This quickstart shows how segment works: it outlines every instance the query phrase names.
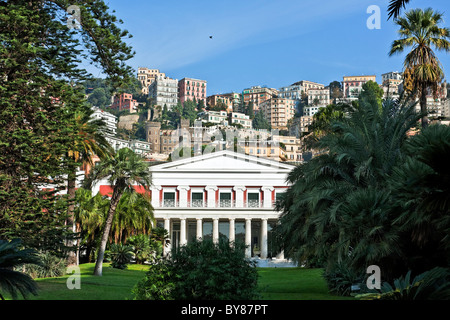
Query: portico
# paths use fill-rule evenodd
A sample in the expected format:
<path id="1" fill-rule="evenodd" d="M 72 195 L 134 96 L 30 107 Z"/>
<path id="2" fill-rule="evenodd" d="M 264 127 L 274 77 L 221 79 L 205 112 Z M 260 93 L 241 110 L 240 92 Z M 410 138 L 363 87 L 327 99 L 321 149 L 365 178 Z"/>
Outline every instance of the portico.
<path id="1" fill-rule="evenodd" d="M 280 253 L 275 251 L 271 237 L 271 231 L 278 219 L 280 213 L 274 210 L 274 204 L 278 196 L 287 189 L 286 176 L 292 170 L 293 166 L 275 161 L 228 151 L 223 151 L 162 164 L 151 167 L 153 183 L 151 189 L 152 203 L 157 224 L 167 230 L 170 236 L 170 246 L 165 248 L 164 254 L 168 254 L 174 246 L 184 245 L 196 238 L 211 239 L 216 242 L 222 237 L 226 237 L 231 241 L 244 241 L 247 247 L 246 252 L 247 257 L 258 255 L 263 259 L 270 257 L 280 257 Z"/>

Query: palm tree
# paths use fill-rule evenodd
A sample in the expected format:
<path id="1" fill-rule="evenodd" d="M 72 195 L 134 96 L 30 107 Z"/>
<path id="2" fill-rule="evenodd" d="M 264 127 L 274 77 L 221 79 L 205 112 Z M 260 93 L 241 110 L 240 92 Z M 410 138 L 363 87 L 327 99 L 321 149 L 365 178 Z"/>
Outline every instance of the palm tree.
<path id="1" fill-rule="evenodd" d="M 111 228 L 116 210 L 123 193 L 127 190 L 134 192 L 133 184 L 143 186 L 146 192 L 151 183 L 151 175 L 147 163 L 138 155 L 128 148 L 124 148 L 119 150 L 114 157 L 108 158 L 97 165 L 86 180 L 86 185 L 90 187 L 91 183 L 107 178 L 113 188 L 113 192 L 111 199 L 98 253 L 97 260 L 95 267 L 94 275 L 102 276 L 102 265 L 105 251 Z"/>
<path id="2" fill-rule="evenodd" d="M 21 244 L 21 240 L 17 239 L 10 241 L 0 240 L 0 292 L 4 291 L 10 295 L 13 299 L 17 298 L 19 292 L 25 299 L 28 293 L 36 295 L 38 287 L 34 280 L 29 276 L 21 272 L 15 271 L 13 268 L 27 263 L 31 263 L 35 264 L 39 263 L 38 257 L 35 251 L 30 249 L 20 249 Z M 0 294 L 0 299 L 4 300 L 3 294 Z"/>
<path id="3" fill-rule="evenodd" d="M 68 175 L 67 188 L 69 206 L 68 207 L 68 215 L 67 224 L 74 227 L 75 232 L 74 218 L 76 179 L 76 168 L 74 164 L 82 162 L 85 165 L 93 166 L 95 155 L 102 159 L 112 156 L 113 150 L 103 135 L 102 130 L 105 130 L 105 124 L 103 120 L 90 118 L 93 112 L 92 109 L 87 109 L 83 111 L 78 111 L 74 113 L 74 124 L 77 135 L 71 149 L 68 152 L 66 156 L 73 161 Z M 78 264 L 78 254 L 72 251 L 69 254 L 69 264 Z"/>
<path id="4" fill-rule="evenodd" d="M 111 231 L 114 236 L 114 242 L 116 243 L 125 241 L 131 234 L 136 233 L 148 234 L 154 222 L 153 209 L 149 195 L 144 193 L 131 192 L 125 191 L 121 198 L 117 207 L 115 216 L 113 222 Z"/>
<path id="5" fill-rule="evenodd" d="M 291 185 L 282 201 L 277 206 L 282 212 L 279 225 L 275 229 L 275 235 L 282 240 L 286 254 L 302 262 L 313 257 L 328 258 L 327 268 L 338 262 L 349 260 L 348 267 L 357 270 L 374 262 L 387 266 L 386 270 L 392 270 L 393 260 L 398 261 L 400 254 L 395 245 L 397 230 L 390 225 L 396 211 L 390 207 L 390 191 L 386 181 L 402 158 L 402 149 L 407 137 L 407 131 L 419 120 L 412 105 L 402 106 L 393 100 L 385 101 L 381 109 L 374 99 L 373 103 L 359 103 L 347 118 L 332 123 L 330 131 L 318 141 L 318 147 L 327 151 L 308 162 L 295 168 L 287 177 Z"/>
<path id="6" fill-rule="evenodd" d="M 439 26 L 442 22 L 443 15 L 429 8 L 425 10 L 419 9 L 410 10 L 406 13 L 404 18 L 400 17 L 394 21 L 400 28 L 398 32 L 401 38 L 393 42 L 389 54 L 389 56 L 403 52 L 408 47 L 412 47 L 412 50 L 405 56 L 404 67 L 405 89 L 408 91 L 417 93 L 419 95 L 422 118 L 422 127 L 426 127 L 428 123 L 426 99 L 430 89 L 436 97 L 439 83 L 444 79 L 444 74 L 439 61 L 431 47 L 448 52 L 450 51 L 450 30 Z M 412 81 L 406 81 L 409 77 Z"/>
<path id="7" fill-rule="evenodd" d="M 394 19 L 397 18 L 399 16 L 400 12 L 401 9 L 406 7 L 406 4 L 408 4 L 410 0 L 391 0 L 391 1 L 388 8 L 388 21 L 392 16 Z"/>

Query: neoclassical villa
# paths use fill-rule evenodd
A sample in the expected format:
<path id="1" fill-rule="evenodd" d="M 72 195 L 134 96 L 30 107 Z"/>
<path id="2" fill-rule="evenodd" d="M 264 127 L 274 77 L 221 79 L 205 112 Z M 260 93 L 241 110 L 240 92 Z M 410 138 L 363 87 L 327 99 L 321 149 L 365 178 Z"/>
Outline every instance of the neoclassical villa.
<path id="1" fill-rule="evenodd" d="M 170 239 L 170 247 L 165 248 L 165 255 L 169 252 L 171 247 L 183 245 L 196 238 L 207 238 L 217 241 L 222 236 L 226 237 L 231 241 L 243 241 L 247 246 L 246 257 L 258 256 L 263 259 L 272 257 L 282 258 L 282 253 L 276 251 L 272 245 L 271 230 L 279 218 L 279 212 L 274 210 L 274 204 L 281 193 L 285 192 L 288 187 L 286 180 L 287 175 L 294 167 L 290 165 L 280 162 L 225 150 L 151 166 L 152 177 L 151 196 L 154 209 L 154 215 L 158 225 L 169 231 Z M 110 188 L 105 184 L 99 183 L 96 187 L 94 194 L 99 191 L 103 193 Z"/>

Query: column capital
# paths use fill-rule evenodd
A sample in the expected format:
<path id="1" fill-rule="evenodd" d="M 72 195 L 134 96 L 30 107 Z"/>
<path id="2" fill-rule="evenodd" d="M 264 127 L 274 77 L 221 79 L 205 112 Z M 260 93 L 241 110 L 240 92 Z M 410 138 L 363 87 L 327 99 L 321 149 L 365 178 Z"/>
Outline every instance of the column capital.
<path id="1" fill-rule="evenodd" d="M 207 191 L 217 191 L 218 189 L 218 187 L 217 186 L 213 186 L 209 185 L 210 186 L 206 186 L 205 189 Z"/>
<path id="2" fill-rule="evenodd" d="M 262 222 L 263 221 L 268 221 L 268 218 L 260 218 Z"/>
<path id="3" fill-rule="evenodd" d="M 274 189 L 274 187 L 272 186 L 264 186 L 260 189 L 263 191 L 273 191 Z"/>
<path id="4" fill-rule="evenodd" d="M 179 185 L 178 187 L 177 185 L 177 190 L 183 190 L 187 191 L 190 190 L 190 187 L 185 185 Z"/>
<path id="5" fill-rule="evenodd" d="M 246 187 L 244 186 L 238 185 L 240 186 L 234 186 L 233 189 L 235 191 L 245 191 L 246 189 Z"/>
<path id="6" fill-rule="evenodd" d="M 157 190 L 159 191 L 162 190 L 162 186 L 155 185 L 151 185 L 150 189 Z"/>

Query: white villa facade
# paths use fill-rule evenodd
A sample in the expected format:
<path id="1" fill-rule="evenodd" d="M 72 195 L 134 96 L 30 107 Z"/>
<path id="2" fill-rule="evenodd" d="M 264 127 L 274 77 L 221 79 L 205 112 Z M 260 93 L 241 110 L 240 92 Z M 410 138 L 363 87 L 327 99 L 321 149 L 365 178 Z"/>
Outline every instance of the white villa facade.
<path id="1" fill-rule="evenodd" d="M 196 238 L 209 238 L 216 242 L 221 237 L 226 237 L 231 241 L 242 241 L 247 245 L 246 256 L 250 257 L 258 255 L 261 259 L 270 258 L 283 258 L 282 254 L 274 249 L 271 238 L 271 230 L 279 218 L 279 212 L 274 210 L 274 204 L 279 195 L 288 189 L 286 181 L 287 174 L 295 167 L 280 162 L 225 150 L 151 166 L 152 179 L 151 194 L 154 216 L 158 225 L 168 230 L 170 237 L 170 246 L 165 248 L 164 254 L 168 254 L 172 247 L 186 244 Z M 103 187 L 98 185 L 99 190 Z"/>
<path id="2" fill-rule="evenodd" d="M 169 162 L 151 167 L 152 177 L 152 204 L 154 208 L 154 215 L 158 224 L 168 230 L 171 240 L 171 246 L 183 245 L 195 238 L 210 238 L 214 241 L 218 241 L 219 236 L 225 236 L 231 241 L 244 241 L 247 246 L 246 256 L 251 257 L 260 251 L 259 255 L 262 259 L 279 255 L 270 245 L 269 232 L 278 220 L 279 212 L 274 211 L 274 203 L 278 195 L 287 190 L 286 178 L 293 166 L 274 161 L 225 150 L 220 152 Z M 171 249 L 167 248 L 166 253 Z"/>

